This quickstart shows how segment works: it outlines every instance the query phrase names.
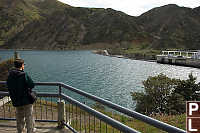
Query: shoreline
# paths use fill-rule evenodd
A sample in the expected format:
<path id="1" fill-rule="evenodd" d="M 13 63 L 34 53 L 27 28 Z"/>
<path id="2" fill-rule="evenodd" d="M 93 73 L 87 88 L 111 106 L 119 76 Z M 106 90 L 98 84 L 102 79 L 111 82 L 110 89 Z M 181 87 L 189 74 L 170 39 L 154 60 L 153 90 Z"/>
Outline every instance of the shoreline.
<path id="1" fill-rule="evenodd" d="M 151 62 L 157 62 L 157 61 L 152 59 L 150 60 L 144 58 L 140 58 L 140 59 L 128 57 L 124 55 L 117 55 L 108 53 L 108 51 L 106 50 L 93 50 L 92 52 L 95 54 L 106 56 L 120 58 L 133 60 L 137 60 Z"/>
<path id="2" fill-rule="evenodd" d="M 110 53 L 109 54 L 107 50 L 87 50 L 90 51 L 95 54 L 106 56 L 120 58 L 133 60 L 137 60 L 151 62 L 157 62 L 156 59 L 152 59 L 138 58 L 129 57 L 121 54 L 122 55 L 118 54 L 119 55 Z M 65 50 L 55 50 L 57 49 L 53 50 L 51 50 L 39 49 L 41 50 L 37 49 L 0 49 L 0 51 L 85 51 L 85 49 L 70 50 L 71 49 Z"/>

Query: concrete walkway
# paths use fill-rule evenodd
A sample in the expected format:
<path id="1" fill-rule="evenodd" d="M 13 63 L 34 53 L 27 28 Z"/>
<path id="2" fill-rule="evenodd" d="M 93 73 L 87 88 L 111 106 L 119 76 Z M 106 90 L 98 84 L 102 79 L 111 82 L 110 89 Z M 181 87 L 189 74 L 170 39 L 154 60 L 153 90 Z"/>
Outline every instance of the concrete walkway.
<path id="1" fill-rule="evenodd" d="M 57 124 L 58 123 L 54 123 L 40 122 L 36 122 L 36 124 L 37 132 L 35 133 L 73 133 L 67 129 L 58 129 L 56 128 Z M 16 121 L 7 121 L 1 120 L 0 123 L 0 133 L 17 133 L 16 128 Z"/>

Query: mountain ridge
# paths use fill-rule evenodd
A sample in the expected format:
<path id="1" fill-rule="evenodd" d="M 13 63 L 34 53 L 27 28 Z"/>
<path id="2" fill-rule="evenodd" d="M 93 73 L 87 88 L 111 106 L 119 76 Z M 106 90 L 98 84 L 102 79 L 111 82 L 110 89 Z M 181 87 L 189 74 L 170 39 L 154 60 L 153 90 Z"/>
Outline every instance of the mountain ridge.
<path id="1" fill-rule="evenodd" d="M 179 6 L 172 4 L 155 8 L 137 17 L 131 16 L 119 11 L 116 11 L 110 8 L 105 9 L 101 8 L 89 8 L 73 7 L 55 0 L 15 0 L 14 3 L 10 3 L 5 0 L 2 0 L 0 4 L 5 6 L 0 6 L 0 17 L 3 21 L 0 25 L 0 48 L 29 49 L 38 49 L 51 50 L 55 49 L 59 50 L 72 49 L 81 49 L 87 46 L 95 49 L 96 47 L 101 48 L 128 48 L 137 45 L 146 45 L 146 48 L 155 49 L 177 48 L 186 49 L 199 49 L 200 35 L 200 14 L 199 16 L 200 7 L 198 7 L 193 9 Z M 11 8 L 8 6 L 15 6 Z"/>

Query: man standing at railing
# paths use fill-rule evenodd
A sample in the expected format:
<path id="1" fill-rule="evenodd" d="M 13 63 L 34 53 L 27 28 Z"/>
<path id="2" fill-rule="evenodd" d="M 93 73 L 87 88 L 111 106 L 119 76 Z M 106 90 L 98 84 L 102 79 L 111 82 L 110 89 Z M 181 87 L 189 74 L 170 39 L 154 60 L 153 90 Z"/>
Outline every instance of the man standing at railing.
<path id="1" fill-rule="evenodd" d="M 30 99 L 30 97 L 29 93 L 30 89 L 34 88 L 34 84 L 32 80 L 28 75 L 28 74 L 24 72 L 24 60 L 20 59 L 15 59 L 14 64 L 15 68 L 14 68 L 9 71 L 9 75 L 7 80 L 7 84 L 9 92 L 12 102 L 13 106 L 17 107 L 16 108 L 16 112 L 17 128 L 18 133 L 25 133 L 25 124 L 26 122 L 27 133 L 34 133 L 36 129 L 34 128 L 35 124 L 35 122 L 33 116 L 33 103 Z"/>

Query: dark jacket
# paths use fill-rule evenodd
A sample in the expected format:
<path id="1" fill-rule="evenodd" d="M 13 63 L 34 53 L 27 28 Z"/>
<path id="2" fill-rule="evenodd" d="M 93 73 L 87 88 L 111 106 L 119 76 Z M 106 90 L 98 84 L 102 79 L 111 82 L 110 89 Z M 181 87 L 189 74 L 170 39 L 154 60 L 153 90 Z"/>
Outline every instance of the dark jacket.
<path id="1" fill-rule="evenodd" d="M 7 78 L 7 83 L 8 89 L 13 106 L 17 107 L 20 106 L 26 105 L 28 104 L 32 104 L 30 100 L 30 96 L 29 96 L 28 92 L 32 90 L 33 87 L 34 89 L 34 84 L 32 80 L 28 75 L 28 74 L 21 70 L 14 68 L 13 69 L 9 71 L 8 80 Z"/>

